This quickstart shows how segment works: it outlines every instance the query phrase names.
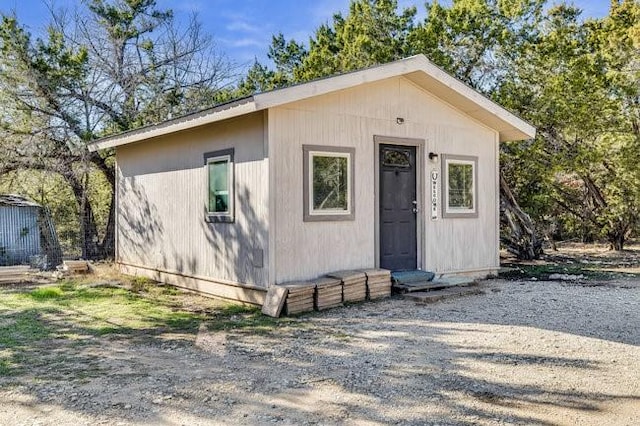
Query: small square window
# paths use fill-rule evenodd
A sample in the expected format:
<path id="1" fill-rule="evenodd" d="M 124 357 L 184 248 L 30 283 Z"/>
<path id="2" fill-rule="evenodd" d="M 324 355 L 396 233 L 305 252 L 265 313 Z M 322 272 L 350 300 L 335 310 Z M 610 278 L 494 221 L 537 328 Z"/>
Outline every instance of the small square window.
<path id="1" fill-rule="evenodd" d="M 477 217 L 477 157 L 450 155 L 443 155 L 443 193 L 444 197 L 443 208 L 443 217 L 453 218 L 460 217 Z"/>
<path id="2" fill-rule="evenodd" d="M 204 156 L 207 173 L 207 221 L 212 222 L 233 222 L 234 218 L 234 174 L 233 149 L 218 151 L 207 153 Z"/>
<path id="3" fill-rule="evenodd" d="M 304 199 L 304 221 L 354 220 L 354 179 L 353 175 L 355 150 L 351 148 L 331 147 L 324 147 L 305 145 L 303 149 L 304 163 L 303 171 Z"/>

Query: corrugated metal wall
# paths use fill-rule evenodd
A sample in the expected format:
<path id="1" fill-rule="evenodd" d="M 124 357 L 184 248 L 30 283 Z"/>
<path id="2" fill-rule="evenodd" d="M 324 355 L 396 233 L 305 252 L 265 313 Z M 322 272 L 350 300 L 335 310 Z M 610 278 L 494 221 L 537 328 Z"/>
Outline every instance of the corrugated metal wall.
<path id="1" fill-rule="evenodd" d="M 40 244 L 40 232 L 37 220 L 39 207 L 34 207 L 0 206 L 0 266 L 29 263 L 29 257 L 40 254 L 41 249 Z"/>

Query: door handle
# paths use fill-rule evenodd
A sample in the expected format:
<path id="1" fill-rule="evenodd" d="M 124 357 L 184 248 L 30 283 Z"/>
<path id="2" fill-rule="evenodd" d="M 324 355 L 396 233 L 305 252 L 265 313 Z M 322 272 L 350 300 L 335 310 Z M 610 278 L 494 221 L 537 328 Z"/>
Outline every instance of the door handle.
<path id="1" fill-rule="evenodd" d="M 418 203 L 417 200 L 413 200 L 412 202 L 413 206 L 412 211 L 415 215 L 416 214 L 418 213 L 418 206 L 417 208 Z"/>

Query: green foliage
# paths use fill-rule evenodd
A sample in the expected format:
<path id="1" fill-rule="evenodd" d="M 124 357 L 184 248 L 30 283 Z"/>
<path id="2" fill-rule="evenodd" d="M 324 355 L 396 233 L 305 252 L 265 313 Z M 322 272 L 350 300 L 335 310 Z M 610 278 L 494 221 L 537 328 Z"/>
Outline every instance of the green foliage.
<path id="1" fill-rule="evenodd" d="M 171 10 L 159 10 L 155 0 L 86 0 L 76 12 L 77 19 L 71 24 L 64 14 L 52 16 L 46 33 L 39 37 L 32 37 L 14 16 L 2 14 L 0 24 L 0 99 L 2 106 L 0 117 L 0 174 L 40 171 L 62 178 L 69 191 L 56 191 L 56 195 L 72 195 L 64 202 L 73 204 L 77 231 L 75 237 L 84 258 L 111 256 L 114 248 L 113 189 L 115 183 L 113 151 L 100 154 L 87 152 L 86 143 L 98 137 L 158 122 L 174 116 L 212 105 L 218 99 L 214 92 L 229 78 L 230 66 L 213 52 L 210 38 L 203 36 L 198 22 L 193 20 L 184 28 L 176 26 Z"/>
<path id="2" fill-rule="evenodd" d="M 424 22 L 416 22 L 414 8 L 399 10 L 397 2 L 389 0 L 352 0 L 347 15 L 336 14 L 331 21 L 318 27 L 309 41 L 308 51 L 293 40 L 286 42 L 281 34 L 273 38 L 270 57 L 277 67 L 274 71 L 256 61 L 239 90 L 243 95 L 391 61 L 420 52 L 450 73 L 533 123 L 539 129 L 536 140 L 504 144 L 500 147 L 503 179 L 524 209 L 536 222 L 538 230 L 551 238 L 580 236 L 584 239 L 605 238 L 616 248 L 622 248 L 625 239 L 638 227 L 640 198 L 640 161 L 640 3 L 636 0 L 612 0 L 610 14 L 602 19 L 583 20 L 580 9 L 564 3 L 550 5 L 544 0 L 454 0 L 449 3 L 427 2 Z"/>
<path id="3" fill-rule="evenodd" d="M 175 114 L 309 80 L 379 64 L 422 52 L 443 69 L 525 118 L 539 129 L 536 140 L 501 144 L 502 178 L 527 213 L 535 220 L 538 230 L 550 237 L 604 238 L 620 250 L 628 237 L 637 231 L 640 220 L 640 82 L 640 2 L 636 0 L 614 0 L 605 18 L 584 20 L 580 10 L 563 2 L 551 5 L 545 0 L 461 0 L 426 2 L 426 18 L 418 23 L 415 8 L 400 8 L 396 0 L 351 0 L 347 14 L 338 13 L 315 30 L 307 45 L 274 34 L 268 55 L 274 66 L 267 66 L 256 61 L 236 87 L 218 90 L 216 75 L 199 82 L 193 69 L 176 79 L 176 72 L 194 57 L 187 55 L 186 62 L 172 61 L 161 48 L 164 40 L 156 30 L 162 28 L 172 35 L 172 12 L 159 10 L 155 0 L 89 0 L 87 4 L 92 27 L 117 53 L 106 62 L 85 42 L 72 42 L 63 27 L 52 26 L 44 39 L 33 39 L 12 16 L 4 16 L 0 28 L 0 84 L 5 89 L 0 96 L 5 111 L 0 116 L 0 170 L 15 171 L 5 159 L 23 155 L 19 169 L 55 170 L 69 187 L 57 190 L 58 181 L 22 185 L 29 196 L 45 186 L 62 199 L 76 198 L 76 208 L 47 198 L 60 217 L 95 217 L 99 226 L 107 228 L 114 179 L 112 158 L 94 156 L 79 162 L 84 142 L 98 135 L 160 121 Z M 15 188 L 22 179 L 19 172 L 0 178 L 0 188 Z M 92 211 L 80 212 L 80 201 L 87 186 Z M 89 87 L 90 76 L 103 78 L 101 87 Z M 103 121 L 86 126 L 86 108 L 89 118 L 101 117 Z M 87 236 L 69 231 L 68 239 L 87 240 Z M 29 97 L 9 96 L 17 86 Z M 98 88 L 100 96 L 83 96 Z M 37 143 L 22 144 L 26 137 Z M 59 234 L 67 235 L 63 226 Z"/>
<path id="4" fill-rule="evenodd" d="M 137 293 L 144 291 L 145 291 L 155 282 L 143 276 L 136 276 L 131 279 L 131 284 L 130 284 L 132 292 Z"/>
<path id="5" fill-rule="evenodd" d="M 80 256 L 81 238 L 78 208 L 73 201 L 74 195 L 61 176 L 42 171 L 34 171 L 22 170 L 0 175 L 0 193 L 12 193 L 24 195 L 49 209 L 64 255 L 71 256 Z M 103 239 L 109 217 L 109 213 L 111 194 L 111 186 L 106 180 L 103 174 L 96 170 L 92 170 L 88 176 L 88 186 L 87 195 L 90 203 L 95 206 L 94 213 L 94 218 L 99 230 L 98 237 Z"/>
<path id="6" fill-rule="evenodd" d="M 601 20 L 580 21 L 580 10 L 561 4 L 548 10 L 538 35 L 526 43 L 508 82 L 500 88 L 499 97 L 538 126 L 538 139 L 527 152 L 510 149 L 504 149 L 503 158 L 511 180 L 518 188 L 518 197 L 528 201 L 527 209 L 533 208 L 539 223 L 552 219 L 562 222 L 565 230 L 580 233 L 583 239 L 606 238 L 615 249 L 622 249 L 625 240 L 638 225 L 640 194 L 640 177 L 637 165 L 640 158 L 639 142 L 640 134 L 634 126 L 638 116 L 637 100 L 640 92 L 632 64 L 637 64 L 638 52 L 629 36 L 638 22 L 633 19 L 616 19 L 620 14 L 639 16 L 640 3 L 626 1 L 613 5 L 611 15 Z M 546 208 L 536 201 L 536 190 L 548 197 Z M 526 188 L 520 182 L 541 180 L 539 188 Z M 531 158 L 535 158 L 544 168 L 533 166 Z M 636 84 L 621 76 L 631 75 Z"/>
<path id="7" fill-rule="evenodd" d="M 397 0 L 353 0 L 350 4 L 349 13 L 344 17 L 339 13 L 334 15 L 331 23 L 320 25 L 315 31 L 309 42 L 308 50 L 301 44 L 293 40 L 286 41 L 281 33 L 273 36 L 268 55 L 275 65 L 275 71 L 256 61 L 238 87 L 236 95 L 243 96 L 274 89 L 339 73 L 351 71 L 403 58 L 412 54 L 409 37 L 412 30 L 416 13 L 415 6 L 398 11 Z"/>
<path id="8" fill-rule="evenodd" d="M 36 300 L 40 300 L 53 299 L 62 297 L 64 293 L 61 287 L 42 287 L 29 292 L 29 294 L 32 298 Z"/>
<path id="9" fill-rule="evenodd" d="M 454 0 L 449 8 L 437 2 L 426 2 L 427 17 L 423 24 L 416 27 L 409 37 L 414 51 L 423 53 L 438 65 L 476 89 L 490 93 L 502 82 L 513 58 L 519 51 L 522 45 L 535 33 L 545 0 Z"/>
<path id="10" fill-rule="evenodd" d="M 320 210 L 324 209 L 333 210 L 331 209 L 346 210 L 348 207 L 348 163 L 347 158 L 342 157 L 315 155 L 313 159 L 313 208 Z"/>
<path id="11" fill-rule="evenodd" d="M 397 0 L 355 0 L 350 3 L 349 13 L 344 17 L 340 14 L 334 15 L 332 25 L 321 25 L 311 39 L 309 52 L 298 69 L 294 73 L 298 80 L 304 81 L 339 73 L 360 69 L 406 57 L 413 53 L 407 39 L 412 30 L 416 12 L 415 6 L 398 11 Z"/>

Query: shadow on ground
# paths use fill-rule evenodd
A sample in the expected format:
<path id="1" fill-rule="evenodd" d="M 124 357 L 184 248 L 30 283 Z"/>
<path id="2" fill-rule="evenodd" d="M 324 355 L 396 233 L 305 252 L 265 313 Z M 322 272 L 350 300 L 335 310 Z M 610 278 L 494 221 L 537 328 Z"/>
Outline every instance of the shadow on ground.
<path id="1" fill-rule="evenodd" d="M 255 327 L 220 327 L 212 321 L 180 325 L 158 322 L 139 329 L 99 336 L 92 327 L 82 329 L 53 312 L 2 312 L 2 324 L 23 319 L 40 322 L 53 332 L 35 339 L 16 353 L 10 363 L 23 366 L 16 375 L 2 378 L 3 401 L 32 419 L 60 415 L 60 422 L 125 422 L 206 424 L 220 422 L 231 424 L 333 424 L 356 423 L 387 424 L 486 424 L 499 423 L 543 425 L 611 417 L 610 407 L 640 406 L 637 369 L 627 370 L 640 353 L 638 289 L 591 288 L 586 290 L 554 283 L 517 284 L 497 282 L 486 288 L 487 294 L 424 307 L 399 299 L 353 306 L 270 324 L 258 332 Z M 64 335 L 69 333 L 87 338 L 70 341 Z M 53 406 L 53 411 L 39 413 L 42 406 Z M 237 314 L 238 325 L 243 325 L 243 313 Z M 611 356 L 617 356 L 618 365 L 611 364 Z M 616 384 L 617 379 L 637 385 Z"/>

